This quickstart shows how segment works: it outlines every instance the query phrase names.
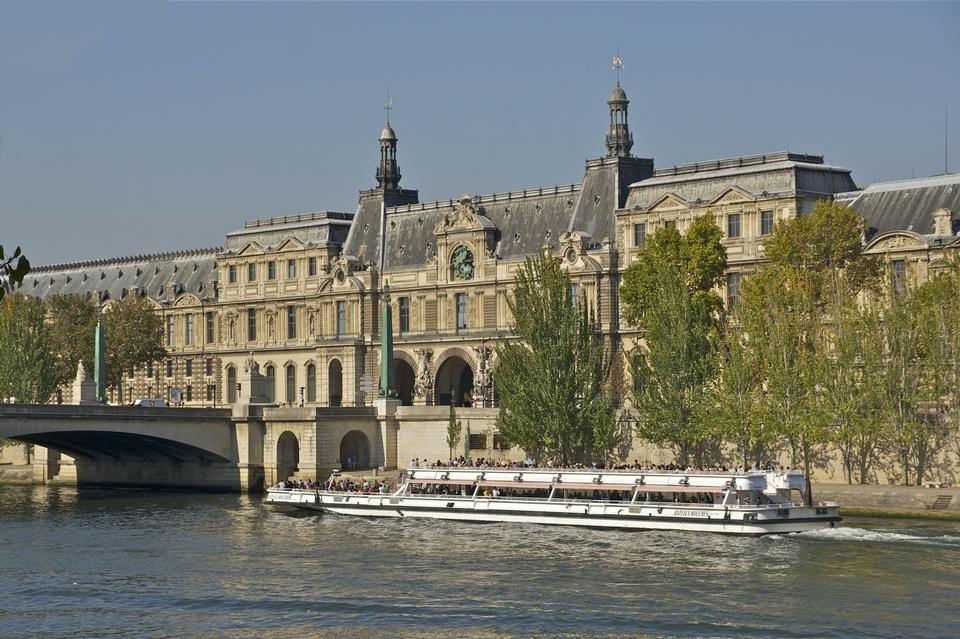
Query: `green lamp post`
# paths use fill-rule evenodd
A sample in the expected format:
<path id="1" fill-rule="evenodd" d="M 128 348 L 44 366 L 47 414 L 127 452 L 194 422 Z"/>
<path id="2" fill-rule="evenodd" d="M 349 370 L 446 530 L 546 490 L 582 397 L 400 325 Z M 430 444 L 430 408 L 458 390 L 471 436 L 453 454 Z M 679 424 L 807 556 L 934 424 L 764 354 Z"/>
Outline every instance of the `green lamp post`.
<path id="1" fill-rule="evenodd" d="M 390 293 L 389 282 L 383 287 L 381 318 L 381 343 L 380 374 L 378 398 L 396 399 L 400 397 L 395 384 L 394 375 L 393 356 L 392 311 L 390 305 Z"/>

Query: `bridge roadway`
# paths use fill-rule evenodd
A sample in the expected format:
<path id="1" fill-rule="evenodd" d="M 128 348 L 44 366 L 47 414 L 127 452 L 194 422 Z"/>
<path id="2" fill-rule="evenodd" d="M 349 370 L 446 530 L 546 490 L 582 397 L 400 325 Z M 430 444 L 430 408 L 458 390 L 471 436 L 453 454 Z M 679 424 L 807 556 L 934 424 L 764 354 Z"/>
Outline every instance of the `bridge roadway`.
<path id="1" fill-rule="evenodd" d="M 79 484 L 169 486 L 227 490 L 260 491 L 263 486 L 263 424 L 260 420 L 233 416 L 230 409 L 182 408 L 149 408 L 132 406 L 0 404 L 0 437 L 35 444 L 34 481 L 75 481 Z"/>

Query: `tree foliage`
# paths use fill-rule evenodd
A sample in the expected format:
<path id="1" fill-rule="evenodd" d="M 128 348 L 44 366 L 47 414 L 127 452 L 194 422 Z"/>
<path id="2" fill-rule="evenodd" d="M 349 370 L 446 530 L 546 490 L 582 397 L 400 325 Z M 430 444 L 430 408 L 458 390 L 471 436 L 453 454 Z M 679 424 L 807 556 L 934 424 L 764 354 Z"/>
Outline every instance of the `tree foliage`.
<path id="1" fill-rule="evenodd" d="M 56 370 L 56 358 L 53 351 L 49 328 L 45 321 L 44 305 L 41 300 L 20 295 L 8 295 L 0 304 L 0 398 L 14 398 L 21 403 L 45 403 L 49 401 L 57 387 Z"/>
<path id="2" fill-rule="evenodd" d="M 454 458 L 454 450 L 459 444 L 462 432 L 462 424 L 456 414 L 454 406 L 450 404 L 449 415 L 447 427 L 446 442 L 448 445 L 450 458 Z"/>
<path id="3" fill-rule="evenodd" d="M 132 372 L 138 367 L 149 362 L 163 359 L 165 355 L 163 344 L 163 325 L 161 317 L 146 299 L 129 296 L 107 308 L 103 315 L 106 358 L 105 375 L 108 387 L 116 389 L 122 388 L 124 374 Z M 93 342 L 94 336 L 91 331 L 89 339 Z"/>
<path id="4" fill-rule="evenodd" d="M 722 233 L 710 213 L 693 221 L 686 235 L 681 236 L 675 228 L 659 229 L 639 252 L 636 261 L 626 270 L 621 291 L 625 317 L 641 329 L 643 344 L 629 357 L 635 382 L 633 396 L 639 435 L 659 445 L 671 447 L 681 462 L 702 464 L 718 457 L 719 441 L 702 415 L 710 384 L 716 372 L 722 301 L 714 289 L 719 283 L 726 267 L 726 252 L 720 242 Z"/>
<path id="5" fill-rule="evenodd" d="M 94 336 L 96 325 L 96 302 L 81 295 L 57 295 L 47 300 L 47 311 L 54 351 L 58 354 L 57 365 L 57 377 L 60 384 L 69 384 L 76 375 L 78 364 L 82 361 L 86 369 L 92 372 L 94 363 Z"/>
<path id="6" fill-rule="evenodd" d="M 15 250 L 11 256 L 5 257 L 4 247 L 0 244 L 0 301 L 3 300 L 7 292 L 11 292 L 19 286 L 30 269 L 29 260 L 23 255 L 19 246 Z"/>
<path id="7" fill-rule="evenodd" d="M 513 316 L 512 329 L 517 341 L 503 341 L 497 346 L 498 365 L 495 383 L 500 399 L 497 428 L 508 442 L 524 449 L 537 462 L 549 460 L 565 465 L 609 458 L 625 435 L 619 427 L 605 384 L 609 376 L 610 362 L 590 307 L 585 300 L 572 300 L 569 276 L 561 269 L 559 261 L 546 251 L 525 261 L 515 276 L 515 288 L 507 300 Z"/>

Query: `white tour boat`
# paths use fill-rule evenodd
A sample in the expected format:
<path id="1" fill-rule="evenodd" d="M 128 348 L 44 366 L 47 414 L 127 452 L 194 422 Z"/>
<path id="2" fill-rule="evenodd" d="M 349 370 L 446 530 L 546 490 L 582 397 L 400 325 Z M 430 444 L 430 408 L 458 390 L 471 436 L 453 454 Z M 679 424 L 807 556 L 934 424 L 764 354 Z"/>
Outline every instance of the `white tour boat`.
<path id="1" fill-rule="evenodd" d="M 841 520 L 836 503 L 811 502 L 805 475 L 797 471 L 698 472 L 690 471 L 443 467 L 426 469 L 415 468 L 402 471 L 397 483 L 384 493 L 370 493 L 317 489 L 270 488 L 267 497 L 267 504 L 369 517 L 413 517 L 481 522 L 520 522 L 623 529 L 703 531 L 753 535 L 796 532 L 835 527 Z M 337 471 L 324 486 L 335 486 Z"/>

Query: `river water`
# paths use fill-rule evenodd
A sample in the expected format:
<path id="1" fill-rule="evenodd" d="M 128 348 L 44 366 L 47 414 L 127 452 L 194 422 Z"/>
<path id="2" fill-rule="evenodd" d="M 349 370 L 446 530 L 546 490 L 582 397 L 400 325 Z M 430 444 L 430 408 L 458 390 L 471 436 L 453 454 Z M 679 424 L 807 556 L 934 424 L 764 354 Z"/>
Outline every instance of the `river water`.
<path id="1" fill-rule="evenodd" d="M 409 520 L 370 520 L 336 515 L 293 517 L 268 510 L 258 497 L 0 485 L 0 637 L 512 637 L 957 637 L 960 632 L 960 523 L 848 518 L 842 529 L 762 538 L 737 538 L 698 533 L 597 531 L 530 525 L 467 524 Z"/>

